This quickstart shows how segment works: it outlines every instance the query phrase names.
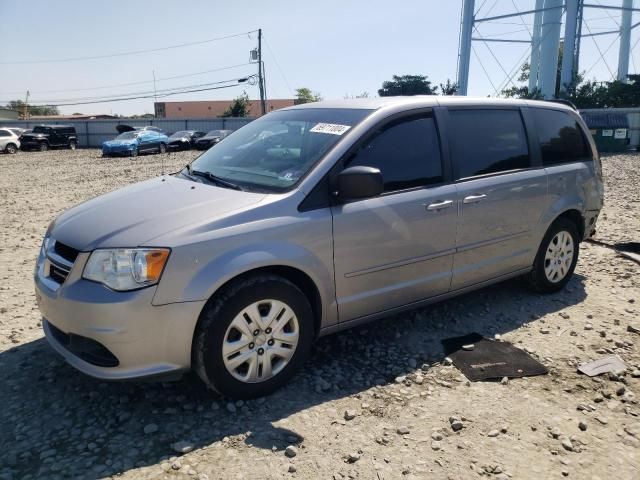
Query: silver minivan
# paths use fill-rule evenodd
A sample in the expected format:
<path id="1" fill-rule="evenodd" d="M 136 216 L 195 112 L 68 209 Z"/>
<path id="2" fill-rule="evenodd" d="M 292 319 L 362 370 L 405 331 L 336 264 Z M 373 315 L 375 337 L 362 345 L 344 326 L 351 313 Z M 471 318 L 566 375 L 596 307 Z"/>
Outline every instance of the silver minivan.
<path id="1" fill-rule="evenodd" d="M 123 188 L 72 208 L 53 221 L 46 232 L 35 270 L 36 295 L 47 340 L 70 364 L 89 375 L 108 380 L 176 376 L 193 368 L 209 387 L 228 396 L 244 398 L 267 394 L 285 383 L 303 363 L 317 337 L 407 309 L 415 308 L 517 276 L 525 276 L 540 293 L 560 291 L 573 275 L 581 241 L 593 234 L 603 199 L 602 169 L 593 140 L 577 112 L 567 106 L 546 102 L 428 96 L 366 99 L 313 103 L 275 111 L 241 128 L 178 172 Z"/>

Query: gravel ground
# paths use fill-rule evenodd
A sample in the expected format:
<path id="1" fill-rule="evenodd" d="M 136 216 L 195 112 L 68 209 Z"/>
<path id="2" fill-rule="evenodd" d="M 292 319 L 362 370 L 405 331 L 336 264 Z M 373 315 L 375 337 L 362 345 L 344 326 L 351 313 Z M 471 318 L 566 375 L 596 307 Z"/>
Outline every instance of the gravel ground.
<path id="1" fill-rule="evenodd" d="M 438 479 L 495 478 L 640 479 L 640 407 L 634 394 L 640 390 L 640 336 L 627 329 L 631 324 L 640 327 L 638 265 L 602 245 L 584 243 L 575 276 L 564 292 L 549 296 L 534 295 L 517 279 L 436 305 L 319 340 L 305 369 L 291 384 L 269 397 L 245 402 L 233 402 L 213 396 L 191 375 L 176 383 L 102 383 L 82 375 L 64 363 L 45 343 L 34 298 L 31 274 L 41 239 L 50 220 L 68 207 L 99 194 L 179 167 L 195 156 L 193 152 L 133 159 L 101 159 L 95 150 L 0 155 L 0 479 L 136 477 L 141 478 L 259 479 L 270 478 L 428 478 Z M 550 375 L 508 381 L 469 383 L 454 367 L 444 365 L 440 339 L 473 331 L 502 338 L 526 349 L 549 367 Z M 640 155 L 605 156 L 606 205 L 598 226 L 598 239 L 607 243 L 640 240 Z M 589 378 L 576 373 L 576 365 L 609 353 L 616 353 L 630 366 L 625 374 Z"/>

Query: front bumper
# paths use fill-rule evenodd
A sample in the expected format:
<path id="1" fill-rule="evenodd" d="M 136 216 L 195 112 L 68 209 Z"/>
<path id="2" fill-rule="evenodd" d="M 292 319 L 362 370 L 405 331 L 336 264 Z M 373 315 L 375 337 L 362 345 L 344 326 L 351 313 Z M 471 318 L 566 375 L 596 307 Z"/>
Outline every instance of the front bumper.
<path id="1" fill-rule="evenodd" d="M 114 146 L 104 147 L 103 145 L 102 151 L 103 155 L 129 155 L 136 149 L 137 145 L 123 145 L 121 146 Z"/>
<path id="2" fill-rule="evenodd" d="M 178 141 L 176 142 L 172 142 L 167 145 L 168 150 L 188 150 L 191 148 L 191 144 L 187 141 Z"/>
<path id="3" fill-rule="evenodd" d="M 57 289 L 50 278 L 43 278 L 42 269 L 38 269 L 35 278 L 36 300 L 44 319 L 43 326 L 47 340 L 56 351 L 62 355 L 69 364 L 88 375 L 105 380 L 119 380 L 177 375 L 191 368 L 191 344 L 198 317 L 205 302 L 189 302 L 155 306 L 151 303 L 156 290 L 155 286 L 129 292 L 115 292 L 100 284 L 81 279 L 81 273 L 89 254 L 81 252 L 65 281 Z M 81 339 L 81 343 L 102 347 L 118 361 L 107 366 L 106 362 L 99 361 L 65 342 L 66 338 Z"/>

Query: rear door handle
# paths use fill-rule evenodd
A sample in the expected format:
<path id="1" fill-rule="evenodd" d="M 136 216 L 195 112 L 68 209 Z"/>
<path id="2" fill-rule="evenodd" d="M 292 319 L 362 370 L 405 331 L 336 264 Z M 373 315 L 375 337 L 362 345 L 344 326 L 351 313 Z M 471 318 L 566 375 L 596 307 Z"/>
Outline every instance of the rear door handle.
<path id="1" fill-rule="evenodd" d="M 468 196 L 463 199 L 463 203 L 466 204 L 477 203 L 481 201 L 485 198 L 486 198 L 486 194 L 480 194 L 478 195 L 472 195 Z"/>
<path id="2" fill-rule="evenodd" d="M 443 201 L 429 204 L 425 204 L 426 210 L 431 211 L 436 211 L 442 209 L 448 208 L 452 206 L 454 202 L 451 200 L 445 200 L 447 201 Z"/>

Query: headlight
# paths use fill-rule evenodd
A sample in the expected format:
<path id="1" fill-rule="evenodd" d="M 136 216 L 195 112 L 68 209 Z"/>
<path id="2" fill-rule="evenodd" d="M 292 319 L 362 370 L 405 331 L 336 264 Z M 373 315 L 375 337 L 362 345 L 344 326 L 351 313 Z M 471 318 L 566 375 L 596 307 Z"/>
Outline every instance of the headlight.
<path id="1" fill-rule="evenodd" d="M 113 249 L 95 250 L 90 256 L 84 269 L 83 278 L 101 283 L 114 290 L 123 291 L 136 289 L 155 284 L 159 281 L 170 252 L 168 249 L 146 248 L 137 248 L 135 249 Z"/>

